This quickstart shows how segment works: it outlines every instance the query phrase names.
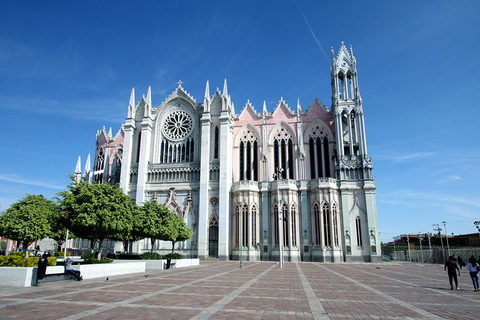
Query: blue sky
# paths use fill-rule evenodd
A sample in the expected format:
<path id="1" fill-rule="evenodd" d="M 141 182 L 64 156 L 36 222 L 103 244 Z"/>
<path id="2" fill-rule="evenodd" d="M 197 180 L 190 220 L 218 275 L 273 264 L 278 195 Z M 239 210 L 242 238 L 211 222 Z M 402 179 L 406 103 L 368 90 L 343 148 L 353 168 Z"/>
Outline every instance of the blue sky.
<path id="1" fill-rule="evenodd" d="M 104 126 L 116 133 L 126 116 L 131 89 L 135 86 L 137 102 L 152 85 L 152 104 L 158 107 L 182 79 L 184 88 L 199 102 L 203 101 L 205 83 L 209 79 L 211 92 L 227 78 L 229 91 L 238 114 L 249 99 L 259 112 L 265 99 L 270 112 L 282 97 L 293 108 L 299 97 L 303 110 L 317 97 L 329 108 L 331 104 L 330 71 L 330 47 L 334 48 L 336 54 L 342 41 L 353 47 L 364 108 L 368 150 L 373 160 L 381 241 L 389 241 L 396 234 L 432 231 L 432 224 L 446 221 L 448 233 L 472 233 L 476 231 L 473 221 L 480 220 L 480 146 L 476 118 L 478 108 L 480 53 L 480 1 L 294 1 L 57 1 L 47 1 L 4 1 L 0 2 L 0 150 L 0 209 L 4 210 L 28 193 L 52 197 L 69 183 L 68 174 L 73 173 L 78 155 L 82 156 L 82 170 L 88 153 L 94 154 L 96 132 Z"/>

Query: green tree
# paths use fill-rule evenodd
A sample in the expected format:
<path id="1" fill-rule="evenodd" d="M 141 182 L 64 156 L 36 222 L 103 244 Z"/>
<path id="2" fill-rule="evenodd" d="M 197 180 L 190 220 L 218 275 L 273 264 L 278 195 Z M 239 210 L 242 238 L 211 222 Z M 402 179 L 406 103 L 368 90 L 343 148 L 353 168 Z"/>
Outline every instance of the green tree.
<path id="1" fill-rule="evenodd" d="M 32 242 L 43 239 L 51 235 L 51 227 L 49 218 L 57 209 L 54 202 L 46 199 L 41 195 L 30 195 L 28 193 L 26 197 L 11 205 L 3 214 L 0 218 L 1 229 L 4 236 L 10 239 L 22 243 L 23 251 L 23 255 L 25 258 L 28 245 Z"/>
<path id="2" fill-rule="evenodd" d="M 133 227 L 132 214 L 135 205 L 129 196 L 124 194 L 118 185 L 112 186 L 106 183 L 98 184 L 94 182 L 88 183 L 84 181 L 77 182 L 72 178 L 72 183 L 68 186 L 68 190 L 63 192 L 59 193 L 60 217 L 62 225 L 73 232 L 78 237 L 90 240 L 91 246 L 91 251 L 93 254 L 96 243 L 98 243 L 98 257 L 101 257 L 103 241 L 108 238 L 112 239 L 118 238 L 123 234 L 127 234 L 131 232 Z"/>
<path id="3" fill-rule="evenodd" d="M 62 223 L 62 221 L 59 210 L 55 210 L 49 217 L 51 228 L 51 233 L 50 238 L 51 238 L 57 242 L 57 251 L 60 251 L 60 249 L 63 245 L 64 244 L 66 239 L 67 229 Z M 73 232 L 69 231 L 69 238 L 71 239 L 76 237 Z"/>
<path id="4" fill-rule="evenodd" d="M 160 239 L 164 241 L 168 241 L 172 242 L 172 254 L 174 251 L 175 243 L 178 242 L 185 241 L 189 239 L 193 236 L 193 232 L 179 216 L 175 212 L 169 211 L 163 216 L 164 230 L 165 230 Z"/>
<path id="5" fill-rule="evenodd" d="M 139 235 L 138 229 L 140 228 L 140 224 L 138 220 L 140 219 L 141 210 L 137 205 L 132 202 L 132 230 L 129 232 L 124 232 L 120 233 L 110 239 L 117 241 L 121 241 L 123 245 L 124 251 L 126 254 L 129 250 L 128 248 L 130 242 L 134 242 L 143 239 L 144 237 Z"/>
<path id="6" fill-rule="evenodd" d="M 151 252 L 155 251 L 155 244 L 156 240 L 161 240 L 164 236 L 167 231 L 167 227 L 164 222 L 164 217 L 169 211 L 165 206 L 158 203 L 154 201 L 155 202 L 145 202 L 139 209 L 139 213 L 138 217 L 135 221 L 134 235 L 141 239 L 144 238 L 150 238 L 151 244 Z"/>

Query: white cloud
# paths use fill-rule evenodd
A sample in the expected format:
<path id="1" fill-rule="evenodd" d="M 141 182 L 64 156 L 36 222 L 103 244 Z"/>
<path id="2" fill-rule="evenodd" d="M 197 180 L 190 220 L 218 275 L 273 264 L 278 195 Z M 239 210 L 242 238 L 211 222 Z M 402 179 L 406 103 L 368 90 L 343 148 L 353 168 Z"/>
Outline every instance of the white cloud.
<path id="1" fill-rule="evenodd" d="M 8 174 L 10 175 L 4 174 L 0 174 L 0 180 L 3 181 L 11 182 L 15 183 L 28 185 L 42 187 L 53 189 L 64 190 L 65 186 L 61 186 L 53 184 L 43 182 L 35 181 L 28 179 L 28 180 L 17 176 L 13 174 Z"/>
<path id="2" fill-rule="evenodd" d="M 434 156 L 437 153 L 433 152 L 416 152 L 412 153 L 390 153 L 386 154 L 386 153 L 374 155 L 376 159 L 385 160 L 392 160 L 397 162 L 412 161 L 413 161 Z"/>

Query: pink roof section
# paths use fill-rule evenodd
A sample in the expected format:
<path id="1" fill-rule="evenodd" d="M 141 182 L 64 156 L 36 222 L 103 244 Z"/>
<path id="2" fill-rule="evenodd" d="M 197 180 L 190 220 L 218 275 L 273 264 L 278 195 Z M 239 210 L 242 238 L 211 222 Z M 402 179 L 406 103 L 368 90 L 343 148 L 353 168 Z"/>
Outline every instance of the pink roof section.
<path id="1" fill-rule="evenodd" d="M 309 123 L 316 119 L 320 119 L 328 125 L 333 134 L 335 134 L 334 127 L 334 119 L 332 113 L 328 113 L 321 103 L 316 98 L 304 115 L 302 112 L 301 119 L 304 124 L 303 127 L 304 133 L 308 127 Z M 295 131 L 297 128 L 297 114 L 292 114 L 292 113 L 282 100 L 272 113 L 266 118 L 267 124 L 275 124 L 282 121 L 291 125 Z M 263 113 L 256 113 L 251 105 L 248 104 L 240 114 L 238 120 L 235 121 L 235 127 L 234 132 L 237 133 L 243 125 L 248 123 L 257 127 L 261 131 L 259 127 L 263 124 Z"/>

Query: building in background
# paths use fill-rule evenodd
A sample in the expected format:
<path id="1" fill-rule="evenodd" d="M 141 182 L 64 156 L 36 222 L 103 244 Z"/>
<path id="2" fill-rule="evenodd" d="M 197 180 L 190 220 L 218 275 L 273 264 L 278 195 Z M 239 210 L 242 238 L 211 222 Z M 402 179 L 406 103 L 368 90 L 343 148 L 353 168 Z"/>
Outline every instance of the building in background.
<path id="1" fill-rule="evenodd" d="M 368 154 L 362 101 L 359 89 L 356 62 L 352 48 L 348 50 L 342 42 L 336 58 L 332 47 L 331 84 L 333 105 L 327 109 L 316 97 L 307 108 L 302 108 L 299 100 L 293 109 L 281 98 L 273 112 L 268 112 L 265 103 L 260 113 L 248 102 L 239 114 L 235 114 L 234 106 L 225 81 L 222 92 L 218 89 L 211 94 L 207 80 L 203 102 L 197 102 L 178 82 L 178 86 L 160 105 L 152 106 L 151 89 L 137 103 L 134 89 L 132 90 L 125 123 L 115 135 L 102 129 L 97 135 L 92 181 L 120 184 L 122 189 L 140 205 L 147 201 L 156 201 L 167 206 L 181 217 L 194 232 L 192 239 L 178 245 L 177 251 L 189 256 L 203 259 L 213 257 L 222 260 L 239 259 L 240 253 L 245 260 L 278 260 L 282 243 L 286 261 L 380 261 L 380 246 L 372 162 Z M 149 250 L 150 242 L 145 240 L 134 243 L 131 250 L 138 252 Z M 89 180 L 90 174 L 86 167 L 83 177 Z M 76 175 L 81 178 L 80 163 Z"/>

